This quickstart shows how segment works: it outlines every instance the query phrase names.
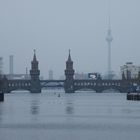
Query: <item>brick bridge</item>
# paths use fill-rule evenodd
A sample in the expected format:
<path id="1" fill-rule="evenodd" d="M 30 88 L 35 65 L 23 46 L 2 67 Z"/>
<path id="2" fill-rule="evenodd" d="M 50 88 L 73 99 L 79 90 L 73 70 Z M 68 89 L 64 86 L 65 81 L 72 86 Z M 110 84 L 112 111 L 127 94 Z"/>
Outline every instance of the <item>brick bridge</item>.
<path id="1" fill-rule="evenodd" d="M 66 93 L 73 93 L 78 90 L 86 89 L 90 89 L 95 91 L 99 93 L 109 89 L 113 89 L 118 91 L 121 92 L 128 92 L 129 89 L 135 85 L 140 85 L 140 71 L 139 74 L 139 78 L 137 79 L 131 79 L 130 76 L 125 77 L 123 73 L 122 78 L 123 79 L 117 80 L 105 80 L 99 79 L 95 80 L 91 79 L 87 80 L 82 80 L 74 79 L 74 75 L 73 62 L 71 58 L 70 52 L 69 50 L 68 60 L 66 61 L 65 78 L 66 76 L 65 80 L 41 80 L 39 79 L 40 71 L 38 67 L 38 60 L 37 62 L 35 51 L 34 54 L 33 59 L 31 63 L 30 78 L 31 76 L 30 80 L 9 80 L 4 76 L 0 81 L 0 89 L 4 91 L 2 92 L 9 93 L 15 90 L 27 90 L 31 92 L 32 93 L 40 93 L 42 88 L 47 88 L 51 87 L 52 88 L 59 87 L 63 87 Z"/>

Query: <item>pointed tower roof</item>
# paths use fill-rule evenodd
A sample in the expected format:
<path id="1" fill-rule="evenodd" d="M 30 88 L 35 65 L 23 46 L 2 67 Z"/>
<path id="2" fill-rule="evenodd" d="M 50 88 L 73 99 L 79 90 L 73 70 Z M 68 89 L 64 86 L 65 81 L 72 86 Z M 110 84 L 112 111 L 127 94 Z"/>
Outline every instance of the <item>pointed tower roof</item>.
<path id="1" fill-rule="evenodd" d="M 69 51 L 68 61 L 72 61 L 70 52 L 70 48 Z"/>
<path id="2" fill-rule="evenodd" d="M 33 60 L 34 62 L 37 61 L 36 56 L 36 50 L 34 48 L 34 53 Z"/>

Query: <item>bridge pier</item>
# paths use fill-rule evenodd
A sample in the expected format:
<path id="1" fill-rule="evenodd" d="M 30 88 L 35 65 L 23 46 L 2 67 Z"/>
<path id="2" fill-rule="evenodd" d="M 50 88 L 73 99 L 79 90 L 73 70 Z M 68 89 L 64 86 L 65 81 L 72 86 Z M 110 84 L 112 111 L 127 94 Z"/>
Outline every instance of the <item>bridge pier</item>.
<path id="1" fill-rule="evenodd" d="M 1 83 L 2 88 L 2 92 L 5 93 L 11 93 L 7 91 L 9 91 L 8 86 L 8 80 L 6 76 L 4 75 L 2 79 L 2 85 Z"/>
<path id="2" fill-rule="evenodd" d="M 4 101 L 4 93 L 2 92 L 0 92 L 0 102 Z"/>
<path id="3" fill-rule="evenodd" d="M 4 101 L 4 97 L 3 86 L 4 86 L 3 83 L 4 82 L 2 78 L 1 77 L 0 75 L 0 102 Z"/>
<path id="4" fill-rule="evenodd" d="M 65 93 L 74 93 L 75 92 L 74 88 L 73 81 L 67 80 L 66 79 L 64 85 Z"/>
<path id="5" fill-rule="evenodd" d="M 98 89 L 97 91 L 96 89 L 96 93 L 102 93 L 102 90 Z"/>
<path id="6" fill-rule="evenodd" d="M 41 93 L 41 89 L 40 80 L 35 81 L 37 80 L 31 80 L 31 85 L 30 92 L 33 93 Z"/>

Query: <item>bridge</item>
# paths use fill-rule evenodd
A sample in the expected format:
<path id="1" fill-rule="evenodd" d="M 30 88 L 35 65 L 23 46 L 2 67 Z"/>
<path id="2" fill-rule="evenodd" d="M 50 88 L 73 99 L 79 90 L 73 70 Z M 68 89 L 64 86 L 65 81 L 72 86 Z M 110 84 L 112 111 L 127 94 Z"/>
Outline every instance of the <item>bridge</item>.
<path id="1" fill-rule="evenodd" d="M 100 93 L 104 91 L 112 89 L 113 90 L 123 93 L 127 92 L 131 89 L 129 88 L 134 86 L 132 85 L 139 85 L 140 83 L 140 81 L 136 80 L 130 80 L 132 81 L 128 80 L 130 81 L 126 80 L 74 80 L 74 92 L 81 89 L 90 89 L 96 91 L 98 93 Z"/>
<path id="2" fill-rule="evenodd" d="M 23 79 L 19 80 L 11 80 L 3 79 L 4 83 L 5 87 L 4 85 L 3 91 L 6 93 L 10 93 L 11 91 L 20 90 L 26 90 L 30 92 L 32 92 L 32 81 L 30 80 L 21 80 Z M 43 89 L 43 88 L 47 89 L 48 88 L 63 88 L 64 86 L 64 80 L 39 80 L 40 83 L 39 88 Z"/>
<path id="3" fill-rule="evenodd" d="M 43 88 L 64 88 L 65 92 L 68 93 L 73 93 L 78 90 L 86 89 L 90 89 L 95 91 L 99 93 L 109 89 L 113 89 L 118 91 L 121 92 L 128 92 L 129 89 L 135 85 L 140 85 L 140 71 L 137 79 L 131 79 L 129 75 L 126 78 L 123 73 L 122 78 L 123 79 L 115 80 L 104 80 L 100 79 L 94 80 L 93 79 L 83 80 L 74 79 L 74 75 L 73 62 L 71 58 L 70 51 L 69 52 L 68 58 L 66 62 L 65 77 L 66 77 L 65 80 L 41 80 L 39 79 L 40 71 L 38 67 L 38 62 L 36 57 L 36 53 L 34 52 L 33 60 L 31 62 L 30 79 L 25 80 L 21 79 L 15 80 L 8 80 L 6 76 L 3 77 L 0 81 L 0 90 L 4 92 L 5 93 L 10 93 L 11 91 L 18 90 L 27 90 L 32 93 L 40 93 Z"/>

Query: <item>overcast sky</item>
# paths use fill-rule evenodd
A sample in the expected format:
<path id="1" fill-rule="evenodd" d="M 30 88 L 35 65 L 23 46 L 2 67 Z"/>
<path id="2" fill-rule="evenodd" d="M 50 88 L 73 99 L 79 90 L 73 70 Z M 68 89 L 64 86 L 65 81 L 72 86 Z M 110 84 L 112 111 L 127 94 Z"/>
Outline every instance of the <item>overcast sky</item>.
<path id="1" fill-rule="evenodd" d="M 26 66 L 30 70 L 30 65 L 33 55 L 33 49 L 36 49 L 39 66 L 41 73 L 45 78 L 48 77 L 48 72 L 51 68 L 54 72 L 54 76 L 58 78 L 64 74 L 65 64 L 68 54 L 68 49 L 71 49 L 71 53 L 74 64 L 74 68 L 76 72 L 100 72 L 103 74 L 107 71 L 108 65 L 107 66 L 108 59 L 108 47 L 105 38 L 107 34 L 108 24 L 108 0 L 0 0 L 0 54 L 4 59 L 4 72 L 9 73 L 9 55 L 14 54 L 14 73 L 25 73 Z M 112 70 L 119 74 L 120 66 L 129 61 L 131 61 L 137 65 L 140 65 L 140 0 L 111 0 L 111 22 L 112 34 L 114 39 L 112 43 Z"/>

